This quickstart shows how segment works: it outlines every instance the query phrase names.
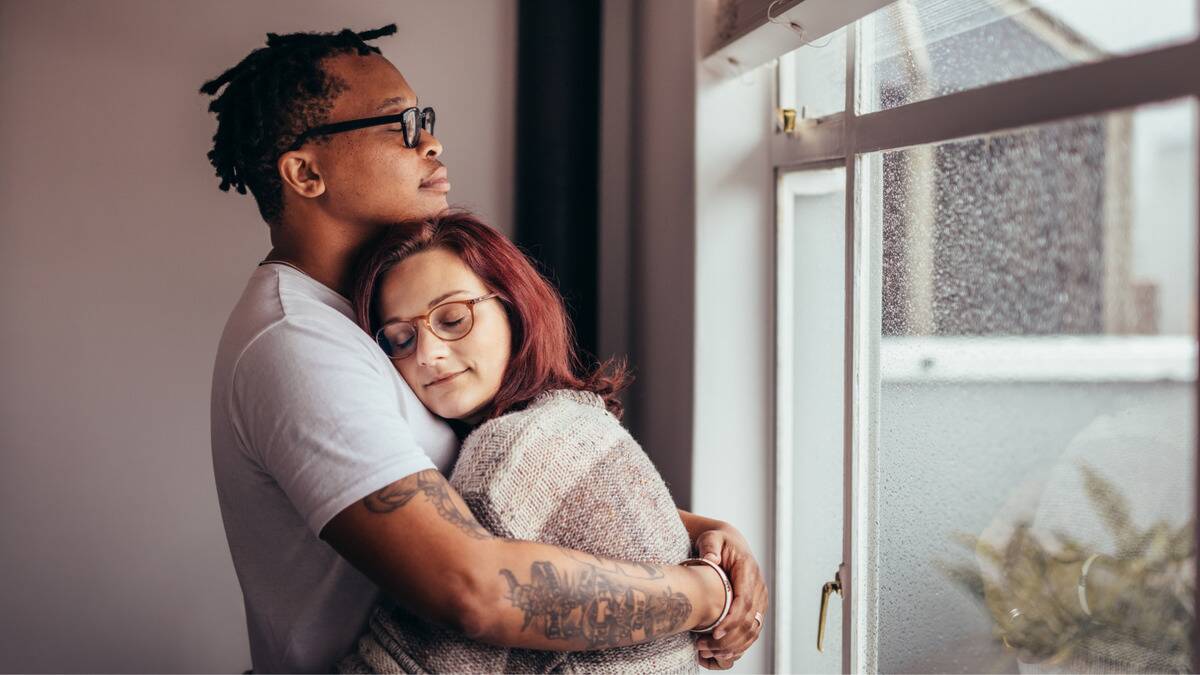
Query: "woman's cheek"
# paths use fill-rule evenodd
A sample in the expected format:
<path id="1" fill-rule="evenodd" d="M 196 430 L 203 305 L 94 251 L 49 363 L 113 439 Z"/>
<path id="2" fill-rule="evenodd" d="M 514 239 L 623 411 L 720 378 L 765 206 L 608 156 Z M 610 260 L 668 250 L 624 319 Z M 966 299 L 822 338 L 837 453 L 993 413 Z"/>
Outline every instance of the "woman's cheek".
<path id="1" fill-rule="evenodd" d="M 510 335 L 505 325 L 504 330 L 500 331 L 495 341 L 496 348 L 492 365 L 495 388 L 498 390 L 501 385 L 511 357 L 511 344 Z"/>

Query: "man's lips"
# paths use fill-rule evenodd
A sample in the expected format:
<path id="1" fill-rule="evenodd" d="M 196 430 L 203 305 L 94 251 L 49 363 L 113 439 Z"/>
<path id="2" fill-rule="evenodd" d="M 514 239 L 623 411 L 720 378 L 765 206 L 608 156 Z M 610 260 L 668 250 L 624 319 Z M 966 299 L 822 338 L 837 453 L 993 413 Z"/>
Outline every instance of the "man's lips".
<path id="1" fill-rule="evenodd" d="M 438 192 L 448 192 L 450 188 L 447 169 L 444 166 L 439 168 L 427 178 L 421 182 L 420 189 Z"/>
<path id="2" fill-rule="evenodd" d="M 464 369 L 465 370 L 447 374 L 425 384 L 425 387 L 431 387 L 450 381 L 468 370 Z"/>

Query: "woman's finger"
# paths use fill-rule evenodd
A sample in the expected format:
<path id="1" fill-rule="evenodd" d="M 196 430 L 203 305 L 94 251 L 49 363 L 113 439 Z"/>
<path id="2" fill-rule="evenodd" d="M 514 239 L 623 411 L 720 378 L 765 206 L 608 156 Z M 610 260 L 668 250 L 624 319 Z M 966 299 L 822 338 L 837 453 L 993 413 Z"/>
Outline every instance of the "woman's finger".
<path id="1" fill-rule="evenodd" d="M 724 639 L 725 635 L 733 628 L 742 624 L 748 617 L 752 616 L 751 607 L 750 603 L 747 597 L 739 596 L 735 594 L 729 612 L 718 627 L 713 631 L 712 636 L 715 641 L 720 642 Z"/>
<path id="2" fill-rule="evenodd" d="M 751 609 L 746 619 L 740 622 L 726 624 L 729 619 L 721 625 L 726 629 L 720 640 L 710 636 L 696 642 L 698 650 L 715 654 L 726 653 L 742 653 L 749 649 L 761 635 L 763 623 L 756 619 L 754 615 L 762 610 Z"/>
<path id="3" fill-rule="evenodd" d="M 696 648 L 698 652 L 716 654 L 726 652 L 733 652 L 744 651 L 753 641 L 753 636 L 748 636 L 740 626 L 737 631 L 730 631 L 720 640 L 715 640 L 711 636 L 697 641 Z"/>
<path id="4" fill-rule="evenodd" d="M 753 623 L 752 628 L 757 629 L 759 623 L 753 619 L 756 612 L 765 616 L 767 605 L 768 592 L 757 567 L 753 560 L 746 561 L 742 560 L 732 569 L 731 582 L 734 586 L 735 598 L 742 598 L 746 603 L 738 609 L 743 610 L 734 618 L 735 622 L 746 624 Z"/>
<path id="5" fill-rule="evenodd" d="M 696 648 L 698 652 L 707 652 L 716 653 L 732 651 L 735 645 L 738 643 L 737 636 L 731 628 L 733 627 L 722 622 L 722 625 L 726 627 L 727 631 L 720 640 L 714 638 L 711 633 L 696 641 Z"/>
<path id="6" fill-rule="evenodd" d="M 709 636 L 696 641 L 696 648 L 698 652 L 715 652 L 720 651 L 716 645 L 716 641 Z"/>
<path id="7" fill-rule="evenodd" d="M 762 627 L 760 623 L 754 620 L 752 616 L 749 622 L 730 628 L 729 632 L 720 641 L 710 638 L 697 642 L 698 649 L 705 654 L 720 658 L 724 655 L 734 654 L 739 655 L 749 650 L 762 634 Z"/>
<path id="8" fill-rule="evenodd" d="M 732 571 L 731 580 L 734 590 L 735 602 L 739 599 L 744 603 L 738 608 L 743 611 L 733 618 L 739 622 L 751 619 L 755 611 L 761 611 L 762 604 L 760 600 L 766 593 L 766 587 L 762 582 L 755 565 L 751 563 L 738 563 Z"/>
<path id="9" fill-rule="evenodd" d="M 736 659 L 732 660 L 722 660 L 715 658 L 710 658 L 708 659 L 700 659 L 700 665 L 705 668 L 711 670 L 727 670 L 731 668 Z"/>
<path id="10" fill-rule="evenodd" d="M 696 539 L 695 544 L 697 548 L 697 557 L 706 558 L 715 563 L 721 564 L 723 559 L 724 537 L 720 532 L 714 530 L 710 530 L 703 533 Z"/>
<path id="11" fill-rule="evenodd" d="M 742 558 L 737 561 L 729 571 L 731 584 L 734 590 L 735 596 L 739 595 L 748 599 L 757 598 L 760 593 L 765 593 L 766 589 L 756 562 L 751 558 Z"/>
<path id="12" fill-rule="evenodd" d="M 739 626 L 736 630 L 732 630 L 724 639 L 711 645 L 711 652 L 718 657 L 722 654 L 735 653 L 741 653 L 748 649 L 756 639 L 756 635 L 746 630 L 744 626 Z"/>
<path id="13" fill-rule="evenodd" d="M 738 654 L 744 652 L 752 645 L 757 636 L 743 626 L 738 626 L 736 630 L 732 630 L 724 639 L 713 645 L 713 652 L 715 656 L 719 657 L 723 654 Z"/>

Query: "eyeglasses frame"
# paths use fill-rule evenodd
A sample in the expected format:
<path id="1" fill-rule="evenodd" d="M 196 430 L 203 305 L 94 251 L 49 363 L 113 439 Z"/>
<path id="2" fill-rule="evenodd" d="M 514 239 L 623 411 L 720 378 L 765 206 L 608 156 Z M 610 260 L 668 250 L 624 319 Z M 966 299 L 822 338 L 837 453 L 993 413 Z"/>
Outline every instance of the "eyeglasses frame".
<path id="1" fill-rule="evenodd" d="M 436 121 L 436 113 L 433 108 L 428 106 L 423 109 L 411 107 L 404 110 L 400 113 L 356 119 L 315 126 L 301 133 L 295 140 L 290 149 L 297 150 L 310 139 L 317 136 L 323 136 L 351 131 L 369 127 L 400 123 L 403 129 L 403 141 L 406 148 L 416 148 L 420 143 L 425 120 L 429 118 L 429 133 L 432 134 Z M 416 130 L 411 145 L 408 141 L 409 131 L 405 116 L 410 114 L 410 111 L 416 111 Z"/>
<path id="2" fill-rule="evenodd" d="M 405 323 L 413 325 L 414 329 L 414 344 L 411 352 L 403 356 L 388 356 L 390 360 L 397 361 L 407 359 L 416 353 L 420 332 L 420 326 L 418 322 L 423 322 L 427 329 L 436 337 L 444 342 L 455 342 L 463 339 L 470 334 L 474 327 L 474 309 L 475 305 L 494 298 L 503 299 L 499 292 L 492 292 L 483 296 L 466 300 L 452 300 L 441 303 L 431 309 L 425 314 L 407 319 L 394 319 L 381 325 L 374 335 L 376 344 L 380 345 L 380 339 L 385 328 L 396 324 Z M 453 304 L 462 304 L 467 305 L 471 318 L 471 328 L 463 335 L 453 338 L 444 338 L 435 330 L 429 320 L 430 316 L 441 308 Z"/>

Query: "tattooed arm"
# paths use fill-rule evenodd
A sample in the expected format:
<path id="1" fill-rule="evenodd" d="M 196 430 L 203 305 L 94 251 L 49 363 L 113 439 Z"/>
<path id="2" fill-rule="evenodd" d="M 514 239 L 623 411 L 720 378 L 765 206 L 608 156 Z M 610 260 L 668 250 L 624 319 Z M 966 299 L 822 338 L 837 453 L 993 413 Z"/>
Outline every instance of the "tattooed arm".
<path id="1" fill-rule="evenodd" d="M 321 537 L 413 614 L 450 627 L 478 641 L 501 646 L 563 651 L 576 651 L 638 644 L 712 623 L 723 607 L 724 591 L 716 574 L 706 567 L 659 566 L 615 561 L 545 544 L 495 538 L 477 522 L 466 505 L 439 473 L 430 470 L 401 479 L 341 512 L 324 529 Z"/>

